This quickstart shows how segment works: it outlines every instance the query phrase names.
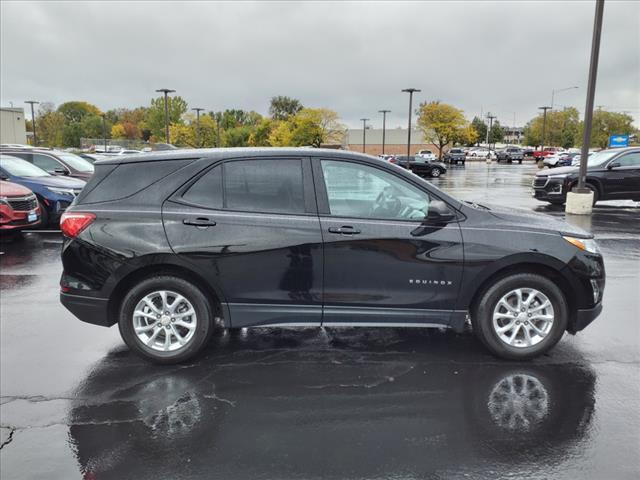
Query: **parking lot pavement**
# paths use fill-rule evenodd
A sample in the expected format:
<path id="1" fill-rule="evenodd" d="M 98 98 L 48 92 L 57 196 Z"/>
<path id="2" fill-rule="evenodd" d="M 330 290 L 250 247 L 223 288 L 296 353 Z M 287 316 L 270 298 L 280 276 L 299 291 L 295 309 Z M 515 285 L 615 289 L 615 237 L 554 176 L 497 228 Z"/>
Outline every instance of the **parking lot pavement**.
<path id="1" fill-rule="evenodd" d="M 577 336 L 566 335 L 550 354 L 529 363 L 499 361 L 486 353 L 472 335 L 419 329 L 261 329 L 217 334 L 203 357 L 188 365 L 158 367 L 134 357 L 124 347 L 115 328 L 106 329 L 77 322 L 58 302 L 60 236 L 55 233 L 28 233 L 22 242 L 0 246 L 0 423 L 0 476 L 3 480 L 33 478 L 67 479 L 308 478 L 362 479 L 539 478 L 638 478 L 640 467 L 640 208 L 632 202 L 603 202 L 589 219 L 569 218 L 594 232 L 605 256 L 607 279 L 602 316 Z M 458 198 L 530 209 L 562 218 L 563 210 L 532 200 L 529 188 L 536 166 L 471 163 L 453 168 L 433 182 Z"/>

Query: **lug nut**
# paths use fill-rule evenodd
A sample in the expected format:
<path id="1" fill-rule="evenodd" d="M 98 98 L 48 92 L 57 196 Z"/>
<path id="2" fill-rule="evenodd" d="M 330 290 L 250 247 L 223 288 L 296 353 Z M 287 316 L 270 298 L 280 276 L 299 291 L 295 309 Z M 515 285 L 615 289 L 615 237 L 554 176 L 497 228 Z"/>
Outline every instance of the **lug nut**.
<path id="1" fill-rule="evenodd" d="M 516 325 L 519 325 L 520 323 L 520 322 L 518 319 L 516 322 Z"/>
<path id="2" fill-rule="evenodd" d="M 171 318 L 171 322 L 175 322 L 175 318 Z"/>

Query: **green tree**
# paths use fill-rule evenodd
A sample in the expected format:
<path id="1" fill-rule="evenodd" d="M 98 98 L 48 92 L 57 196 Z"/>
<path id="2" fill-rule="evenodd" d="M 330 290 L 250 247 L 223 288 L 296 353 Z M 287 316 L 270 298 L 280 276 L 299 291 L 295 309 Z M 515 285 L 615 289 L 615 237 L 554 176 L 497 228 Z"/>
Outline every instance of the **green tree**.
<path id="1" fill-rule="evenodd" d="M 228 147 L 244 147 L 249 145 L 249 139 L 252 130 L 250 126 L 238 126 L 224 131 L 222 138 L 223 146 Z"/>
<path id="2" fill-rule="evenodd" d="M 503 141 L 505 134 L 504 130 L 501 126 L 498 120 L 496 119 L 491 126 L 490 136 L 489 140 L 491 144 L 501 143 Z"/>
<path id="3" fill-rule="evenodd" d="M 633 118 L 629 115 L 625 113 L 612 112 L 598 109 L 593 114 L 592 129 L 590 141 L 590 147 L 607 148 L 610 135 L 631 134 L 635 132 L 633 125 Z M 576 133 L 579 139 L 577 143 L 582 143 L 583 129 L 582 121 Z"/>
<path id="4" fill-rule="evenodd" d="M 48 102 L 45 102 L 40 105 L 37 118 L 37 125 L 38 143 L 50 147 L 63 147 L 63 131 L 65 124 L 65 119 L 63 114 L 55 110 L 54 105 Z"/>
<path id="5" fill-rule="evenodd" d="M 320 108 L 304 108 L 295 115 L 288 118 L 288 120 L 279 122 L 276 127 L 272 130 L 268 138 L 269 144 L 273 146 L 310 146 L 319 147 L 323 144 L 331 143 L 332 144 L 341 143 L 345 132 L 345 127 L 340 123 L 336 112 L 328 109 Z"/>
<path id="6" fill-rule="evenodd" d="M 269 111 L 270 116 L 275 120 L 286 120 L 291 116 L 296 115 L 303 107 L 299 100 L 285 96 L 276 96 L 271 98 L 271 101 Z"/>
<path id="7" fill-rule="evenodd" d="M 544 142 L 544 146 L 561 146 L 565 148 L 573 147 L 576 143 L 576 137 L 579 130 L 580 121 L 577 109 L 573 108 L 568 108 L 560 111 L 551 111 L 547 112 L 547 117 Z M 526 124 L 524 130 L 524 143 L 528 145 L 542 145 L 542 139 L 543 115 L 540 114 Z"/>
<path id="8" fill-rule="evenodd" d="M 165 134 L 165 120 L 164 97 L 160 96 L 151 100 L 151 105 L 146 111 L 144 117 L 144 128 L 149 130 L 154 138 L 164 140 Z M 182 117 L 188 109 L 188 104 L 182 97 L 178 96 L 169 97 L 167 102 L 168 108 L 169 124 L 183 124 Z"/>
<path id="9" fill-rule="evenodd" d="M 67 123 L 79 122 L 83 120 L 84 117 L 92 115 L 97 116 L 101 115 L 101 111 L 96 106 L 84 101 L 69 101 L 71 102 L 66 102 L 60 105 L 57 110 L 59 112 L 64 116 Z"/>
<path id="10" fill-rule="evenodd" d="M 254 146 L 270 146 L 269 139 L 270 135 L 274 129 L 278 126 L 279 122 L 273 120 L 269 118 L 263 118 L 259 124 L 254 128 L 250 136 L 248 141 L 249 145 Z"/>
<path id="11" fill-rule="evenodd" d="M 461 133 L 468 125 L 461 110 L 439 101 L 427 102 L 421 104 L 418 111 L 418 125 L 427 141 L 435 144 L 439 151 L 439 158 L 441 159 L 443 154 L 443 150 L 447 145 L 455 142 L 461 137 Z"/>
<path id="12" fill-rule="evenodd" d="M 104 134 L 103 131 L 103 121 L 101 116 L 93 115 L 88 115 L 83 118 L 81 122 L 79 122 L 81 134 L 81 137 L 86 138 L 102 138 Z M 106 135 L 109 139 L 112 125 L 110 122 L 105 119 Z"/>
<path id="13" fill-rule="evenodd" d="M 472 128 L 477 132 L 477 138 L 476 142 L 483 142 L 486 140 L 487 128 L 487 124 L 477 116 L 473 118 L 471 124 Z"/>
<path id="14" fill-rule="evenodd" d="M 80 148 L 81 144 L 81 139 L 83 135 L 82 127 L 79 122 L 71 122 L 64 125 L 62 133 L 62 140 L 63 146 L 68 147 Z"/>

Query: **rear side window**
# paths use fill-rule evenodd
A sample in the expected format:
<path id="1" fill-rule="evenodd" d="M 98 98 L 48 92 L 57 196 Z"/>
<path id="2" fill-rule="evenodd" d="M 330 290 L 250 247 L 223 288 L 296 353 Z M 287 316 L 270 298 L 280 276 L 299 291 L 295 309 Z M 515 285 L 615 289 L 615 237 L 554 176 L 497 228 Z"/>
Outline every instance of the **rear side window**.
<path id="1" fill-rule="evenodd" d="M 230 161 L 224 164 L 224 207 L 231 210 L 258 212 L 291 213 L 296 214 L 305 212 L 303 189 L 303 178 L 302 161 L 298 159 L 261 159 L 253 160 Z"/>
<path id="2" fill-rule="evenodd" d="M 220 165 L 210 170 L 197 180 L 183 195 L 183 199 L 189 203 L 209 208 L 219 209 L 223 208 L 222 180 L 222 166 Z"/>
<path id="3" fill-rule="evenodd" d="M 116 200 L 128 197 L 137 193 L 188 164 L 184 159 L 174 160 L 129 163 L 120 164 L 115 166 L 109 164 L 105 165 L 96 164 L 96 172 L 77 199 L 76 203 L 96 203 Z M 106 174 L 102 173 L 103 168 L 107 170 Z"/>
<path id="4" fill-rule="evenodd" d="M 51 173 L 57 170 L 61 169 L 66 170 L 60 163 L 51 157 L 47 155 L 39 154 L 33 154 L 33 163 L 44 170 Z"/>

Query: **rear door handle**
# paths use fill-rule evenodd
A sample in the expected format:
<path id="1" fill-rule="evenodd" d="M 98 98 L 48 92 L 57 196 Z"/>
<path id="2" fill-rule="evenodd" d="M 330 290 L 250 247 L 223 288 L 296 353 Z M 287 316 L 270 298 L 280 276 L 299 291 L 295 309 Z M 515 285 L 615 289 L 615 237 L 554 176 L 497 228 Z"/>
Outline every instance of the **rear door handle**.
<path id="1" fill-rule="evenodd" d="M 361 231 L 351 226 L 343 226 L 341 227 L 331 227 L 327 230 L 331 233 L 347 235 L 353 235 L 361 233 Z"/>
<path id="2" fill-rule="evenodd" d="M 198 217 L 194 219 L 188 218 L 183 219 L 182 223 L 185 225 L 200 227 L 204 227 L 215 226 L 216 222 L 205 217 Z"/>

